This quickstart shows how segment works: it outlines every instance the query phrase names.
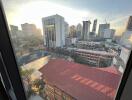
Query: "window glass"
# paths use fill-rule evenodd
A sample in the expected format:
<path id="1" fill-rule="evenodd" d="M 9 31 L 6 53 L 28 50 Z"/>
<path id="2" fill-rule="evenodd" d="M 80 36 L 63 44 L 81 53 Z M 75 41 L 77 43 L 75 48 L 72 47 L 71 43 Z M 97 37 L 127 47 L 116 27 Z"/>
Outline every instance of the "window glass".
<path id="1" fill-rule="evenodd" d="M 16 57 L 16 59 L 23 83 L 28 100 L 94 100 L 114 100 L 117 91 L 120 84 L 120 81 L 125 70 L 126 66 L 132 47 L 132 14 L 132 5 L 131 7 L 132 1 L 130 0 L 88 0 L 2 0 L 3 5 L 10 33 L 10 36 Z"/>

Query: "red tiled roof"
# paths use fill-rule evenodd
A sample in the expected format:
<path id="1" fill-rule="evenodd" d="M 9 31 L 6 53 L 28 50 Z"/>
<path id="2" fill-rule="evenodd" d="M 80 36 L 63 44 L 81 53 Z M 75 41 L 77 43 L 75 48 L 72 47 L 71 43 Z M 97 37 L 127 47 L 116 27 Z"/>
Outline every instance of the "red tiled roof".
<path id="1" fill-rule="evenodd" d="M 88 66 L 72 62 L 67 61 L 62 59 L 56 59 L 52 60 L 42 68 L 40 70 L 43 74 L 43 78 L 44 78 L 53 85 L 54 85 L 65 92 L 78 100 L 114 100 L 114 96 L 116 95 L 116 92 L 120 78 L 121 78 L 121 74 L 117 71 L 115 67 L 99 68 L 95 68 Z"/>

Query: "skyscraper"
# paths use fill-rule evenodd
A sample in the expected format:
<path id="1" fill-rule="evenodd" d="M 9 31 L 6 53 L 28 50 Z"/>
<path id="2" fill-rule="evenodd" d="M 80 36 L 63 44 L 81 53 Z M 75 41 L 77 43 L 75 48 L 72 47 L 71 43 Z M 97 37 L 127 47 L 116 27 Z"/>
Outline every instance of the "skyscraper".
<path id="1" fill-rule="evenodd" d="M 15 39 L 18 35 L 18 26 L 12 25 L 10 25 L 10 29 L 11 37 L 14 38 L 15 36 Z"/>
<path id="2" fill-rule="evenodd" d="M 25 24 L 21 24 L 22 31 L 27 34 L 31 34 L 31 35 L 36 33 L 37 29 L 35 25 L 36 24 L 23 23 Z"/>
<path id="3" fill-rule="evenodd" d="M 82 25 L 79 23 L 76 28 L 76 32 L 77 38 L 79 38 L 80 39 L 82 35 Z"/>
<path id="4" fill-rule="evenodd" d="M 127 24 L 127 29 L 128 31 L 132 31 L 132 16 L 130 16 Z"/>
<path id="5" fill-rule="evenodd" d="M 96 33 L 97 21 L 97 19 L 95 19 L 93 25 L 92 32 L 95 33 Z"/>
<path id="6" fill-rule="evenodd" d="M 59 47 L 63 47 L 65 44 L 65 30 L 66 32 L 65 28 L 65 24 L 66 24 L 63 17 L 59 15 L 55 14 L 57 15 L 54 15 L 42 18 L 43 30 L 44 41 L 44 45 L 46 45 L 46 47 L 51 48 Z"/>
<path id="7" fill-rule="evenodd" d="M 103 38 L 104 34 L 104 30 L 106 29 L 109 29 L 110 28 L 110 24 L 106 24 L 108 23 L 104 24 L 99 24 L 98 36 Z"/>
<path id="8" fill-rule="evenodd" d="M 12 25 L 10 25 L 11 32 L 12 31 L 18 31 L 18 26 Z"/>
<path id="9" fill-rule="evenodd" d="M 126 30 L 122 35 L 120 42 L 122 45 L 128 48 L 132 48 L 132 16 L 130 16 L 128 20 L 128 21 L 127 25 Z"/>
<path id="10" fill-rule="evenodd" d="M 91 22 L 89 21 L 83 21 L 83 40 L 88 40 L 89 39 L 90 27 Z"/>
<path id="11" fill-rule="evenodd" d="M 65 30 L 64 28 L 65 34 L 65 36 L 68 37 L 69 35 L 69 25 L 66 21 L 64 26 Z"/>
<path id="12" fill-rule="evenodd" d="M 113 29 L 104 29 L 104 34 L 103 38 L 109 38 L 113 39 L 115 34 L 115 30 Z"/>

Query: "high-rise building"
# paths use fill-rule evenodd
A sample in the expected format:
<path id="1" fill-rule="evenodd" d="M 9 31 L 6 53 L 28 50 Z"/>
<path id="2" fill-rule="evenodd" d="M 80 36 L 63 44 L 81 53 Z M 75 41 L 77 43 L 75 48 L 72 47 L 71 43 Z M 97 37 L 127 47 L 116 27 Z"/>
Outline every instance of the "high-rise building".
<path id="1" fill-rule="evenodd" d="M 104 30 L 106 29 L 109 29 L 110 28 L 110 24 L 106 24 L 108 23 L 104 24 L 99 24 L 98 36 L 103 38 L 104 34 Z"/>
<path id="2" fill-rule="evenodd" d="M 83 21 L 83 40 L 88 40 L 89 39 L 90 27 L 91 22 L 89 21 Z"/>
<path id="3" fill-rule="evenodd" d="M 10 25 L 10 29 L 11 37 L 13 38 L 24 37 L 25 36 L 21 30 L 19 30 L 18 26 L 12 25 Z"/>
<path id="4" fill-rule="evenodd" d="M 132 38 L 131 40 L 132 36 L 132 31 L 125 31 L 125 33 L 124 31 L 120 40 L 120 44 L 128 48 L 132 48 Z"/>
<path id="5" fill-rule="evenodd" d="M 65 36 L 68 37 L 69 35 L 69 25 L 66 21 L 64 26 L 65 30 L 64 28 L 65 34 Z"/>
<path id="6" fill-rule="evenodd" d="M 25 24 L 21 24 L 22 31 L 27 34 L 30 34 L 31 35 L 36 33 L 37 32 L 37 28 L 36 28 L 35 24 L 23 23 Z"/>
<path id="7" fill-rule="evenodd" d="M 113 29 L 104 29 L 103 39 L 104 38 L 109 38 L 113 39 L 115 34 L 115 30 Z"/>
<path id="8" fill-rule="evenodd" d="M 76 28 L 76 33 L 78 39 L 79 37 L 79 40 L 82 36 L 82 25 L 79 23 Z"/>
<path id="9" fill-rule="evenodd" d="M 128 48 L 132 48 L 132 16 L 130 16 L 128 21 L 126 30 L 127 31 L 123 32 L 122 36 L 120 40 L 120 44 Z"/>
<path id="10" fill-rule="evenodd" d="M 63 47 L 65 44 L 65 30 L 66 32 L 65 28 L 65 24 L 66 24 L 64 20 L 64 17 L 61 16 L 56 14 L 57 15 L 54 15 L 42 18 L 43 30 L 44 41 L 44 45 L 46 45 L 46 47 L 51 48 L 59 47 Z"/>
<path id="11" fill-rule="evenodd" d="M 92 32 L 95 33 L 96 33 L 97 21 L 97 19 L 95 19 L 93 25 Z"/>
<path id="12" fill-rule="evenodd" d="M 132 16 L 130 16 L 127 24 L 127 29 L 125 30 L 132 31 Z"/>
<path id="13" fill-rule="evenodd" d="M 14 37 L 17 35 L 18 31 L 18 26 L 12 25 L 10 25 L 11 36 Z"/>
<path id="14" fill-rule="evenodd" d="M 12 38 L 16 38 L 18 35 L 18 26 L 12 25 L 10 25 L 10 30 L 11 36 Z"/>
<path id="15" fill-rule="evenodd" d="M 12 31 L 18 31 L 18 26 L 12 25 L 10 25 L 11 32 Z"/>

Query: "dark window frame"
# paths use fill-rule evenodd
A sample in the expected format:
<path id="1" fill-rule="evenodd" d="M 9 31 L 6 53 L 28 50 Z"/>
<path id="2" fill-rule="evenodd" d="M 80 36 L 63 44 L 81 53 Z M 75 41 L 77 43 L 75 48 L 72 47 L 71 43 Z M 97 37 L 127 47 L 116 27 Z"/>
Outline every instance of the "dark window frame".
<path id="1" fill-rule="evenodd" d="M 6 70 L 9 77 L 8 81 L 10 81 L 10 82 L 12 86 L 11 86 L 13 89 L 15 96 L 17 100 L 27 100 L 26 97 L 24 87 L 22 83 L 22 82 L 19 71 L 16 61 L 16 59 L 14 53 L 13 47 L 12 47 L 10 38 L 9 34 L 9 30 L 8 28 L 6 19 L 3 8 L 1 1 L 0 4 L 0 50 L 3 62 Z"/>
<path id="2" fill-rule="evenodd" d="M 18 67 L 16 61 L 13 48 L 11 44 L 10 36 L 9 35 L 9 31 L 6 19 L 2 5 L 1 1 L 0 4 L 0 51 L 2 55 L 3 60 L 5 64 L 6 69 L 11 83 L 14 90 L 15 95 L 17 99 L 18 100 L 26 100 L 26 97 L 24 89 L 22 82 L 22 79 L 21 79 Z M 131 65 L 132 67 L 132 53 L 131 53 L 128 61 L 127 66 L 121 80 L 121 82 L 118 89 L 117 94 L 115 98 L 115 100 L 120 100 L 122 93 L 128 78 L 131 70 L 132 69 Z"/>

